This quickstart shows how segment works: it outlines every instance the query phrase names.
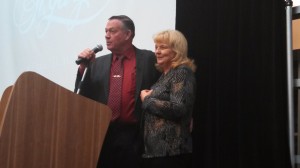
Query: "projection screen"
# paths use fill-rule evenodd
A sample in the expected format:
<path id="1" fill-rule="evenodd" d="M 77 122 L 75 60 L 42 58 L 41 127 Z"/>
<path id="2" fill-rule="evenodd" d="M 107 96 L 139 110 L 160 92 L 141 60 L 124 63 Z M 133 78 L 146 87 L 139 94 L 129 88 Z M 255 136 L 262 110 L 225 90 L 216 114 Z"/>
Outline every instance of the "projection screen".
<path id="1" fill-rule="evenodd" d="M 139 48 L 148 49 L 154 51 L 154 46 L 152 36 L 157 32 L 166 29 L 171 29 L 175 28 L 176 0 L 74 0 L 4 0 L 0 7 L 0 15 L 2 23 L 0 27 L 0 44 L 1 48 L 0 53 L 0 72 L 0 95 L 9 86 L 14 84 L 19 75 L 26 71 L 32 71 L 36 72 L 65 88 L 72 91 L 74 89 L 74 85 L 77 69 L 75 62 L 79 53 L 86 48 L 92 48 L 99 44 L 103 45 L 103 51 L 97 53 L 97 57 L 110 52 L 106 48 L 104 36 L 107 19 L 111 16 L 124 14 L 130 16 L 135 23 L 136 29 L 136 35 L 134 41 L 134 45 Z"/>

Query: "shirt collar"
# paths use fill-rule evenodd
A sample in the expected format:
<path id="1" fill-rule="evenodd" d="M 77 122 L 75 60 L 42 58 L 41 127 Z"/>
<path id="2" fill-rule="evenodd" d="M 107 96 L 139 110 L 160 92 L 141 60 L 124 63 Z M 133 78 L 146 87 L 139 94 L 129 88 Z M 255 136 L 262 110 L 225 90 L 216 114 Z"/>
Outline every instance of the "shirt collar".
<path id="1" fill-rule="evenodd" d="M 132 59 L 135 55 L 135 50 L 133 45 L 132 47 L 131 47 L 124 52 L 119 55 L 123 55 L 125 58 L 126 59 Z M 115 62 L 117 55 L 116 54 L 113 54 L 113 59 Z"/>

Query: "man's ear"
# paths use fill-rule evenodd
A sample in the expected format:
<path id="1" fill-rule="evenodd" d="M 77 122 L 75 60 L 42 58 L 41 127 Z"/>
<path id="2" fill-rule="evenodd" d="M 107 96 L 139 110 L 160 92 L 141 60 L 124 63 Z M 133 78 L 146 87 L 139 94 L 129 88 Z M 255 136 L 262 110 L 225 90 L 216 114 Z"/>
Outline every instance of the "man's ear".
<path id="1" fill-rule="evenodd" d="M 127 30 L 126 35 L 126 40 L 129 40 L 130 39 L 132 35 L 132 31 L 131 30 Z"/>

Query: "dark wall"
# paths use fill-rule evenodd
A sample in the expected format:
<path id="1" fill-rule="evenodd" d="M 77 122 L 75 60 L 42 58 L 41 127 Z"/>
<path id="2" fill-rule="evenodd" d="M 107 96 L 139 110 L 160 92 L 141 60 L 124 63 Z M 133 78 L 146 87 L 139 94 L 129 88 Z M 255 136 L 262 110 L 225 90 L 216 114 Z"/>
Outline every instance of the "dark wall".
<path id="1" fill-rule="evenodd" d="M 196 74 L 198 87 L 196 104 L 194 114 L 194 129 L 193 133 L 194 143 L 194 167 L 209 168 L 264 168 L 268 167 L 277 168 L 291 168 L 289 157 L 288 134 L 288 123 L 286 73 L 286 63 L 285 2 L 281 0 L 233 0 L 229 1 L 219 0 L 214 1 L 200 0 L 177 0 L 176 23 L 176 28 L 185 34 L 189 43 L 189 54 L 195 61 L 198 67 Z"/>

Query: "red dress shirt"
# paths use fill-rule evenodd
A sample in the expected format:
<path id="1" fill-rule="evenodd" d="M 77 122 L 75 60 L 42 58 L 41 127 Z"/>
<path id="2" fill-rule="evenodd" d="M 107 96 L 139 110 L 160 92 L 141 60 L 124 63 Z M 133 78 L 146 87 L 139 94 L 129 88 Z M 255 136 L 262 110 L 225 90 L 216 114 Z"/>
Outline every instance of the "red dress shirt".
<path id="1" fill-rule="evenodd" d="M 124 60 L 123 61 L 123 80 L 122 85 L 121 112 L 120 116 L 118 120 L 123 122 L 134 123 L 137 121 L 137 120 L 134 115 L 135 96 L 136 82 L 136 60 L 135 51 L 133 47 L 130 48 L 130 49 L 121 54 L 121 55 L 125 56 Z M 113 58 L 111 67 L 115 65 L 113 65 L 116 55 L 113 55 Z M 110 76 L 112 79 L 112 74 Z"/>

